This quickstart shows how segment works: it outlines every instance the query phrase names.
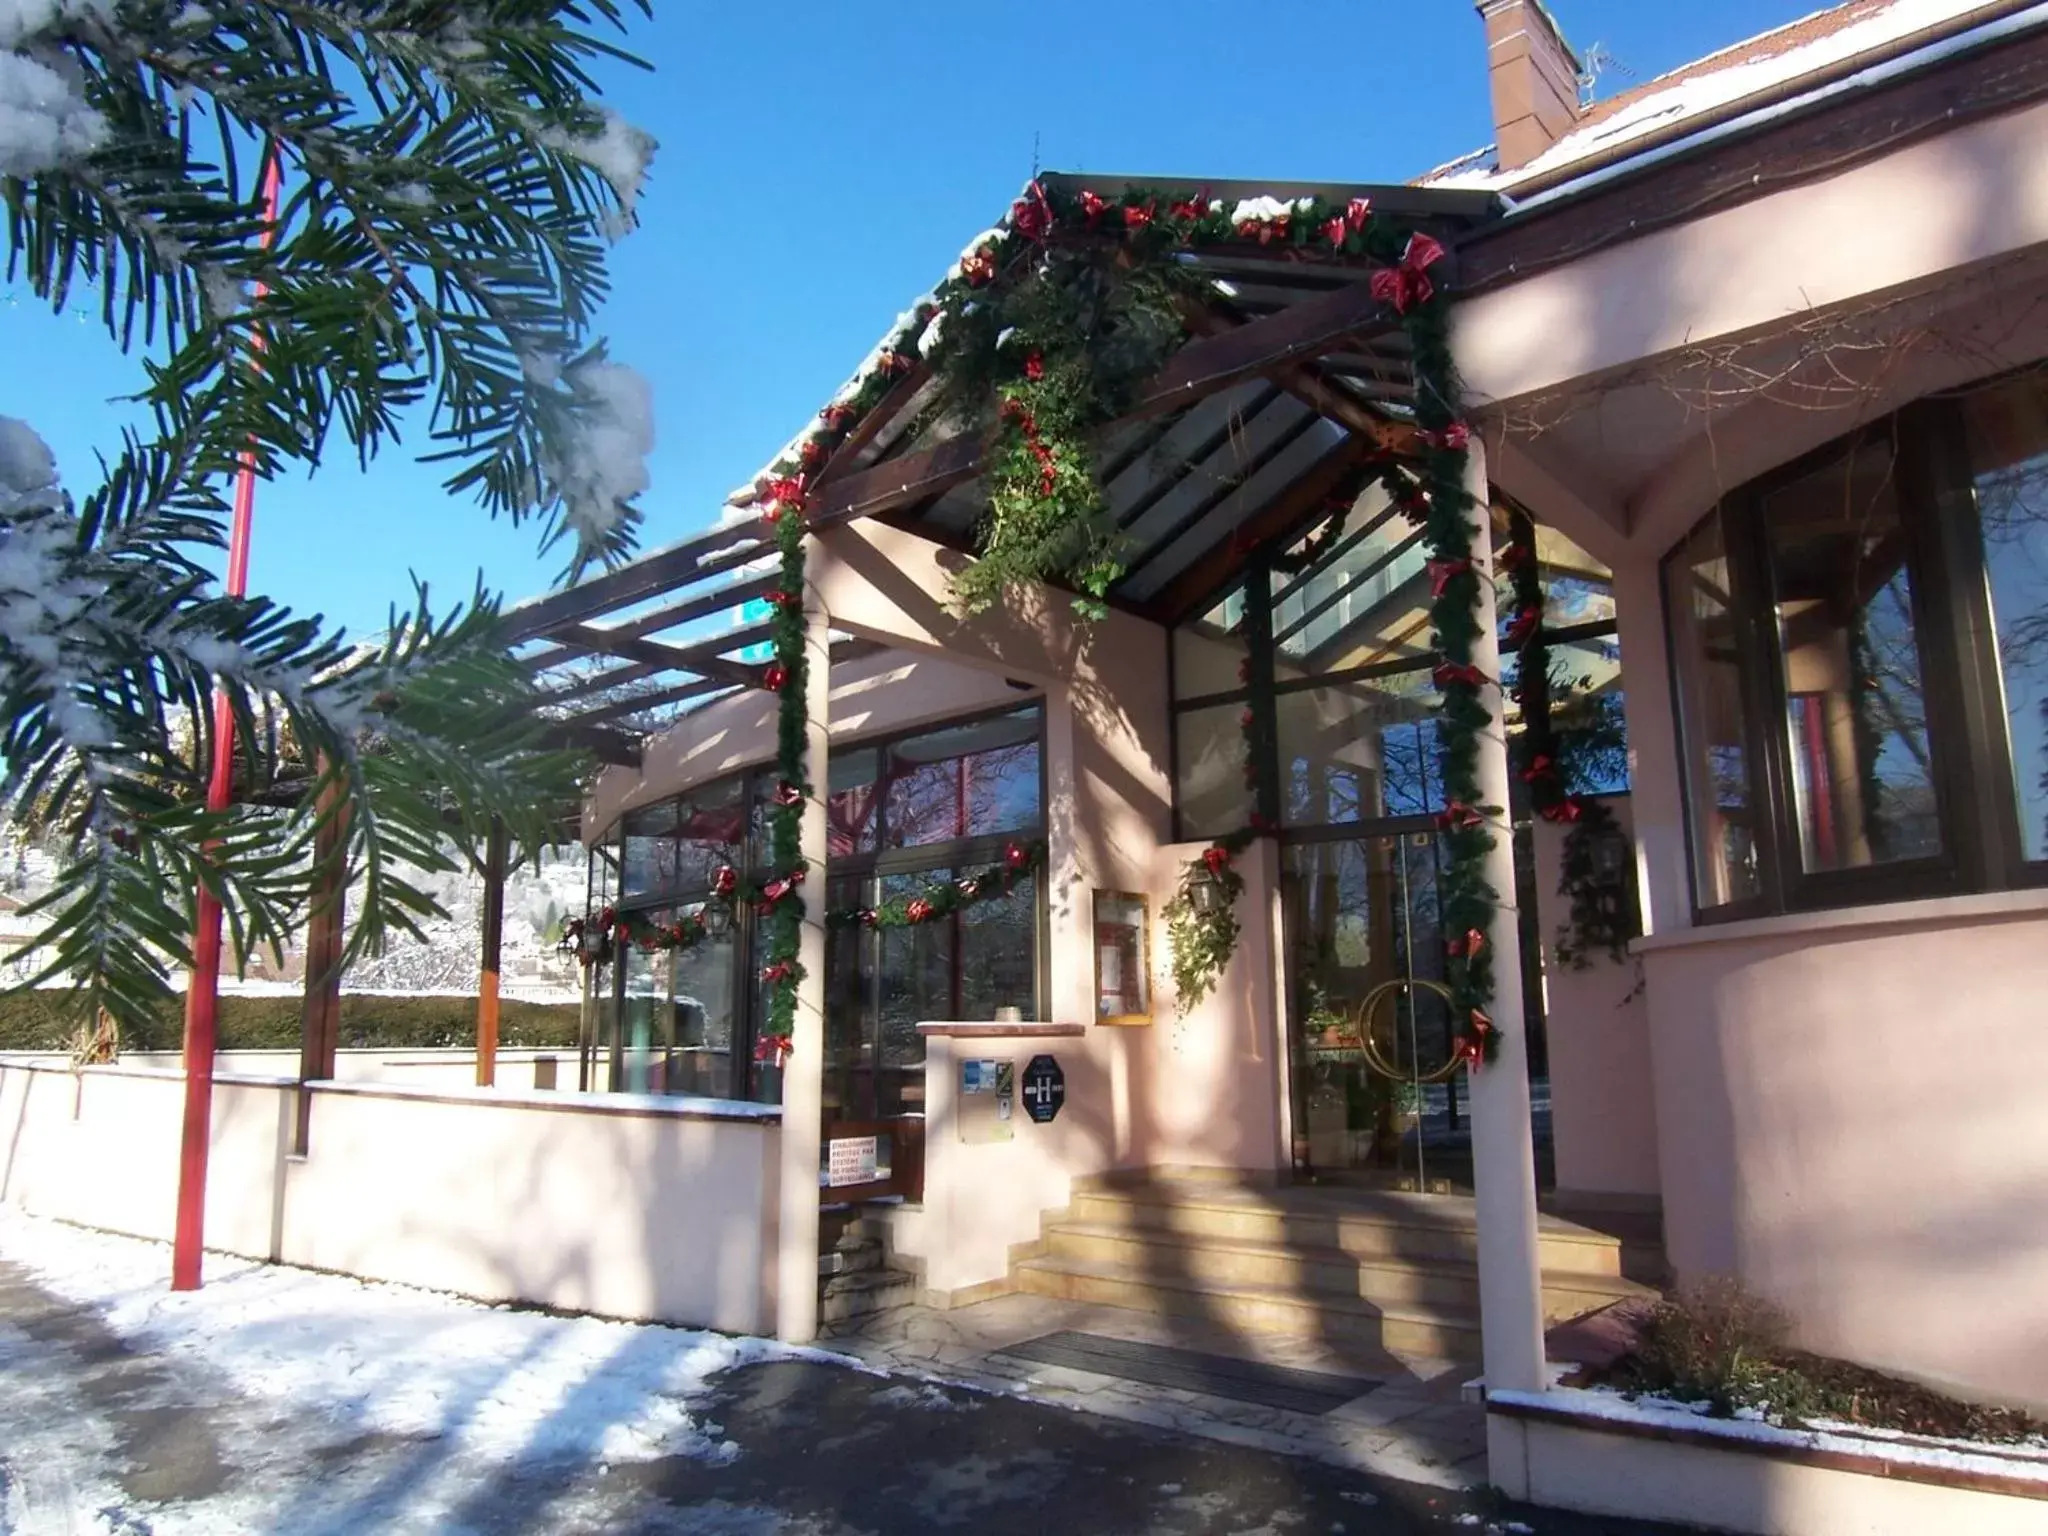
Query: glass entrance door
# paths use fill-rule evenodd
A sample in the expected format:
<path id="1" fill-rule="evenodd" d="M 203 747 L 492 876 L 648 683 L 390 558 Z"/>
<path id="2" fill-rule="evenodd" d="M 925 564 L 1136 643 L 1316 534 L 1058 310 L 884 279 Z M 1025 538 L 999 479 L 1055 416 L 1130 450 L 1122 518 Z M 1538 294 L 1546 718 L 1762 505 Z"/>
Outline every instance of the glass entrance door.
<path id="1" fill-rule="evenodd" d="M 1282 849 L 1282 890 L 1289 963 L 1293 1154 L 1297 1177 L 1370 1183 L 1437 1193 L 1469 1189 L 1470 1155 L 1460 1076 L 1438 1084 L 1423 1081 L 1449 1059 L 1452 1032 L 1441 984 L 1445 967 L 1438 878 L 1446 857 L 1434 830 L 1293 842 Z"/>

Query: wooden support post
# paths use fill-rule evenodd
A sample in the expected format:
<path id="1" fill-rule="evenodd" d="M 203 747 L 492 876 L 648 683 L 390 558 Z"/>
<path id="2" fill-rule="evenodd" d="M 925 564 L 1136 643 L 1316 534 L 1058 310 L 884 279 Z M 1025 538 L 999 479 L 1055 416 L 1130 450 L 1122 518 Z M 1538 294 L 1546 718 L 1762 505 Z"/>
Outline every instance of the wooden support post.
<path id="1" fill-rule="evenodd" d="M 819 1192 L 826 992 L 824 911 L 827 885 L 826 766 L 829 746 L 830 622 L 814 583 L 805 583 L 805 776 L 817 790 L 803 804 L 799 846 L 807 870 L 799 956 L 804 975 L 798 989 L 790 1055 L 783 1070 L 777 1249 L 776 1334 L 784 1342 L 809 1343 L 818 1328 Z"/>
<path id="2" fill-rule="evenodd" d="M 483 894 L 480 978 L 477 1017 L 476 1082 L 478 1086 L 494 1086 L 499 1030 L 499 994 L 504 891 L 507 853 L 506 832 L 501 819 L 494 817 L 488 832 Z"/>
<path id="3" fill-rule="evenodd" d="M 316 863 L 332 862 L 329 872 L 320 880 L 307 921 L 301 1051 L 293 1151 L 301 1157 L 309 1151 L 311 1102 L 309 1083 L 333 1079 L 336 1070 L 347 877 L 343 854 L 351 807 L 340 783 L 334 781 L 321 794 L 313 848 Z"/>

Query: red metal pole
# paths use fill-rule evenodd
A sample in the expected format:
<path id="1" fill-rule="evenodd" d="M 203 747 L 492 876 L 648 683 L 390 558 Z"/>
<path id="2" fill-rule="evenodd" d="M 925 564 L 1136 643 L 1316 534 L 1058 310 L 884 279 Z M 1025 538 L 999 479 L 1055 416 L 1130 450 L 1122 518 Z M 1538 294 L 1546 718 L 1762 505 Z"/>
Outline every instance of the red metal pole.
<path id="1" fill-rule="evenodd" d="M 197 892 L 193 966 L 188 993 L 184 1036 L 185 1098 L 173 1256 L 172 1290 L 196 1290 L 201 1282 L 204 1218 L 223 915 L 218 901 L 202 886 Z M 246 596 L 255 486 L 254 447 L 244 450 L 238 472 L 225 581 L 228 596 Z M 207 799 L 209 810 L 225 810 L 231 799 L 235 723 L 228 694 L 217 686 L 214 694 L 211 742 L 212 758 Z M 266 156 L 263 186 L 268 224 L 262 243 L 267 250 L 276 237 L 280 176 L 280 161 L 274 152 Z M 251 349 L 261 355 L 261 333 L 251 330 Z M 259 282 L 255 294 L 260 298 L 265 290 Z"/>

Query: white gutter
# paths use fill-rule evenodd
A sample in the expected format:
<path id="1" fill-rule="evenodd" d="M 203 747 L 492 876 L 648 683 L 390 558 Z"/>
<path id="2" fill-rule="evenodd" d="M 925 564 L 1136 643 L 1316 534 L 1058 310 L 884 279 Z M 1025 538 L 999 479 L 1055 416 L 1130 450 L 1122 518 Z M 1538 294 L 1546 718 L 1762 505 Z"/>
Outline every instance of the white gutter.
<path id="1" fill-rule="evenodd" d="M 1507 190 L 1497 193 L 1507 205 L 1505 220 L 1573 198 L 1651 166 L 1695 151 L 1836 98 L 1883 85 L 1949 58 L 2001 40 L 2023 36 L 2048 26 L 2048 0 L 2026 9 L 1982 24 L 1868 68 L 1813 91 L 1728 120 L 1557 185 L 1517 202 Z"/>

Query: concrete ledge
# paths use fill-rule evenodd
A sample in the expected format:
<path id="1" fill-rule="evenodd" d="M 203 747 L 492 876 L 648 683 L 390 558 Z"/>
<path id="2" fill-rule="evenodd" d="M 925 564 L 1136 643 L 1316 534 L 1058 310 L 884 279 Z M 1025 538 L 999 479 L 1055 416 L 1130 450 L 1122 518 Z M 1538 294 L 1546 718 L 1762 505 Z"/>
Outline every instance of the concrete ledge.
<path id="1" fill-rule="evenodd" d="M 1508 1494 L 1538 1504 L 1593 1514 L 1678 1522 L 1751 1536 L 1927 1536 L 1940 1531 L 1973 1536 L 2036 1536 L 2048 1527 L 2048 1449 L 1968 1445 L 1872 1431 L 1800 1431 L 1632 1405 L 1604 1394 L 1556 1391 L 1542 1394 L 1495 1393 L 1487 1400 L 1493 1478 Z"/>
<path id="2" fill-rule="evenodd" d="M 2048 916 L 2048 889 L 2034 888 L 1851 906 L 1699 925 L 1640 937 L 1629 945 L 1631 954 L 1644 955 L 1732 942 L 1778 940 L 1885 928 L 1961 926 L 1986 922 Z"/>
<path id="3" fill-rule="evenodd" d="M 580 1094 L 562 1091 L 536 1089 L 435 1087 L 364 1081 L 320 1081 L 308 1085 L 316 1095 L 344 1094 L 348 1096 L 539 1110 L 584 1115 L 690 1119 L 779 1124 L 783 1115 L 779 1105 L 711 1098 L 624 1093 Z"/>

